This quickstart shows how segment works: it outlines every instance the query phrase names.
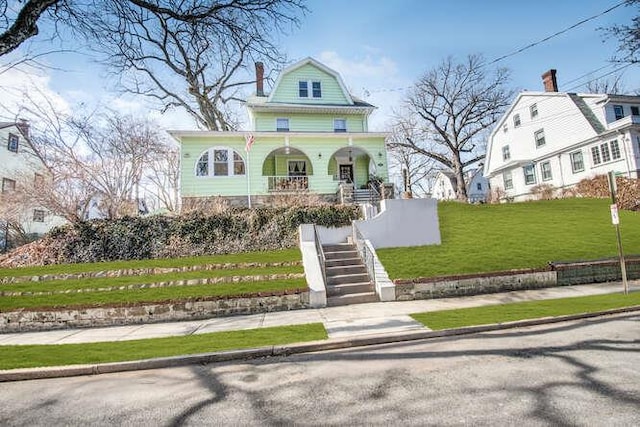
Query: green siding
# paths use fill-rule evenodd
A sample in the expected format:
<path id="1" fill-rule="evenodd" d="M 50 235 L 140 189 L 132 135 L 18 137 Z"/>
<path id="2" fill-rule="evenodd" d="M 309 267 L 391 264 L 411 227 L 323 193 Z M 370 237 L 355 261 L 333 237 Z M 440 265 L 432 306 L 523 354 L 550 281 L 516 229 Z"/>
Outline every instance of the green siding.
<path id="1" fill-rule="evenodd" d="M 186 137 L 182 138 L 181 155 L 181 185 L 183 197 L 198 196 L 241 196 L 247 194 L 247 176 L 250 175 L 251 193 L 255 195 L 268 194 L 268 182 L 264 173 L 275 169 L 272 152 L 277 149 L 284 147 L 284 136 L 289 136 L 290 147 L 302 150 L 309 163 L 307 167 L 310 174 L 309 181 L 310 191 L 322 194 L 335 194 L 338 182 L 333 179 L 336 167 L 333 155 L 341 148 L 347 147 L 349 136 L 328 138 L 320 136 L 303 137 L 278 133 L 268 137 L 257 136 L 251 150 L 247 169 L 248 175 L 223 177 L 195 177 L 195 165 L 201 153 L 212 147 L 227 147 L 236 150 L 246 160 L 248 155 L 244 150 L 245 141 L 242 136 L 221 136 Z M 387 164 L 384 137 L 353 137 L 353 147 L 362 149 L 379 163 L 383 163 L 383 167 L 378 167 L 377 174 L 382 177 L 387 178 Z M 361 165 L 356 159 L 355 173 L 358 186 L 364 184 L 368 178 L 368 163 L 363 160 Z M 300 154 L 292 153 L 291 157 L 300 158 Z M 377 156 L 378 152 L 384 153 L 381 158 Z M 286 164 L 284 172 L 286 176 Z"/>
<path id="2" fill-rule="evenodd" d="M 354 172 L 354 178 L 355 184 L 359 187 L 363 186 L 368 182 L 369 178 L 369 171 L 368 173 L 369 165 L 369 156 L 360 156 L 355 159 Z"/>
<path id="3" fill-rule="evenodd" d="M 286 103 L 321 104 L 348 105 L 348 101 L 339 84 L 335 77 L 318 68 L 312 64 L 306 64 L 282 76 L 280 82 L 271 97 L 271 102 Z M 299 90 L 298 82 L 302 80 L 309 82 L 309 98 L 304 98 L 299 97 Z M 312 98 L 311 81 L 321 81 L 322 98 Z"/>
<path id="4" fill-rule="evenodd" d="M 344 115 L 318 114 L 297 114 L 275 113 L 255 113 L 255 127 L 256 131 L 276 131 L 276 122 L 277 118 L 289 118 L 289 131 L 294 132 L 309 132 L 313 131 L 320 132 L 334 132 L 334 119 L 347 119 L 347 132 L 365 132 L 365 117 L 363 114 L 357 115 Z"/>
<path id="5" fill-rule="evenodd" d="M 332 176 L 336 176 L 337 174 L 337 162 L 335 158 L 332 158 L 329 163 L 328 166 L 328 174 Z"/>
<path id="6" fill-rule="evenodd" d="M 274 156 L 270 156 L 265 159 L 263 164 L 262 175 L 265 176 L 271 176 L 276 175 L 275 158 Z"/>

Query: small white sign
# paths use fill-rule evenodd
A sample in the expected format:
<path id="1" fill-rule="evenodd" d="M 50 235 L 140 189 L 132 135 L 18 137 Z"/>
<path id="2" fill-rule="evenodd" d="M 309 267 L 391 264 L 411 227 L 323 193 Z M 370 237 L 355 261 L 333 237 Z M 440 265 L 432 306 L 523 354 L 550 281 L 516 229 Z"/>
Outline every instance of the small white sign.
<path id="1" fill-rule="evenodd" d="M 611 204 L 610 206 L 611 214 L 612 224 L 617 225 L 619 224 L 619 218 L 617 204 Z"/>

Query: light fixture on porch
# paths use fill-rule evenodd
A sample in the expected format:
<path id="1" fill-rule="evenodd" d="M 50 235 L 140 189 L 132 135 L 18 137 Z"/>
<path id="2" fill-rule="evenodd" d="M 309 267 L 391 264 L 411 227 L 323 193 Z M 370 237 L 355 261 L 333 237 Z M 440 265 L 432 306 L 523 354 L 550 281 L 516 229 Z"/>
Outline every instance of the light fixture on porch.
<path id="1" fill-rule="evenodd" d="M 353 158 L 352 157 L 352 150 L 348 150 L 348 161 L 351 162 L 352 162 Z"/>
<path id="2" fill-rule="evenodd" d="M 382 153 L 380 152 L 378 152 L 378 157 L 382 157 Z"/>

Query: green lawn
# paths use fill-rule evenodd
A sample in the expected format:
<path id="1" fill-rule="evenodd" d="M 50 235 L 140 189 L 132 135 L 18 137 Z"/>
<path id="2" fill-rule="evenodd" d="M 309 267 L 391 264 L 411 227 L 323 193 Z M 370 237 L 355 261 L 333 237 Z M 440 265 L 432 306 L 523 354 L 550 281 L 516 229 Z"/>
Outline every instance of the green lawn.
<path id="1" fill-rule="evenodd" d="M 304 273 L 303 266 L 281 266 L 273 267 L 204 270 L 148 275 L 123 276 L 110 278 L 103 277 L 32 282 L 31 281 L 5 284 L 0 287 L 0 291 L 11 292 L 61 291 L 66 290 L 87 289 L 155 283 L 183 280 L 238 276 L 249 276 L 300 273 Z"/>
<path id="2" fill-rule="evenodd" d="M 433 330 L 441 330 L 468 326 L 492 324 L 521 320 L 566 315 L 597 312 L 612 309 L 640 305 L 640 292 L 635 292 L 628 295 L 621 294 L 613 294 L 524 302 L 479 307 L 412 314 L 411 317 Z"/>
<path id="3" fill-rule="evenodd" d="M 257 252 L 249 252 L 234 254 L 162 259 L 140 260 L 70 264 L 65 264 L 31 267 L 9 268 L 0 268 L 0 277 L 15 276 L 30 276 L 52 274 L 70 274 L 86 272 L 157 267 L 161 268 L 172 267 L 182 267 L 212 264 L 239 263 L 267 263 L 300 261 L 301 257 L 298 247 L 284 250 Z"/>
<path id="4" fill-rule="evenodd" d="M 564 199 L 559 200 L 490 205 L 474 205 L 451 202 L 439 203 L 438 207 L 442 244 L 438 245 L 417 247 L 380 249 L 377 253 L 392 279 L 426 277 L 544 267 L 551 261 L 565 261 L 588 260 L 617 256 L 615 229 L 610 220 L 609 200 L 603 199 Z M 640 212 L 621 211 L 620 216 L 623 245 L 626 254 L 640 254 Z"/>
<path id="5" fill-rule="evenodd" d="M 0 346 L 0 369 L 7 369 L 115 362 L 193 354 L 294 343 L 327 339 L 326 331 L 321 323 L 212 333 L 175 337 L 129 341 L 76 344 Z"/>
<path id="6" fill-rule="evenodd" d="M 9 311 L 25 308 L 29 309 L 52 308 L 83 306 L 117 306 L 125 304 L 131 304 L 150 303 L 212 297 L 234 297 L 258 293 L 268 293 L 307 288 L 305 278 L 299 279 L 288 279 L 265 281 L 211 284 L 207 285 L 181 286 L 121 290 L 81 293 L 68 293 L 48 295 L 24 296 L 0 296 L 0 311 Z"/>

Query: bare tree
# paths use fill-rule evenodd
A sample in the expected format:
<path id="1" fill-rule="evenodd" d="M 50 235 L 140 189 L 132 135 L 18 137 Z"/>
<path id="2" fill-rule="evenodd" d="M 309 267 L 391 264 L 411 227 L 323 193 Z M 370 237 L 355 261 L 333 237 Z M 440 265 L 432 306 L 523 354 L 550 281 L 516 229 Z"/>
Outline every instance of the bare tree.
<path id="1" fill-rule="evenodd" d="M 622 74 L 618 74 L 609 79 L 603 78 L 592 80 L 587 83 L 585 87 L 588 93 L 605 94 L 625 94 L 628 92 L 622 80 Z"/>
<path id="2" fill-rule="evenodd" d="M 416 123 L 416 137 L 407 138 L 404 142 L 396 142 L 397 146 L 405 147 L 432 159 L 453 171 L 458 181 L 457 198 L 466 202 L 467 196 L 464 169 L 483 159 L 485 155 L 486 134 L 499 119 L 516 92 L 507 87 L 510 72 L 504 68 L 489 70 L 482 56 L 478 55 L 470 55 L 463 61 L 458 63 L 451 57 L 446 58 L 437 66 L 424 74 L 412 88 L 404 101 L 406 112 Z"/>
<path id="3" fill-rule="evenodd" d="M 619 24 L 605 29 L 610 35 L 618 39 L 619 45 L 618 51 L 622 54 L 621 62 L 638 63 L 638 53 L 640 50 L 640 0 L 627 0 L 626 6 L 631 7 L 635 7 L 636 11 L 636 15 L 631 19 L 631 23 L 627 24 Z"/>
<path id="4" fill-rule="evenodd" d="M 121 90 L 153 98 L 161 109 L 182 108 L 190 114 L 201 127 L 211 130 L 230 130 L 237 126 L 231 101 L 236 101 L 238 88 L 255 81 L 246 71 L 255 59 L 277 63 L 283 61 L 274 42 L 275 34 L 298 22 L 298 15 L 306 10 L 302 0 L 160 0 L 28 0 L 12 22 L 8 17 L 6 0 L 0 0 L 5 2 L 4 14 L 5 30 L 0 36 L 0 55 L 11 51 L 37 32 L 36 22 L 44 16 L 75 33 L 78 39 L 84 39 L 93 50 L 101 54 L 113 73 L 121 78 Z"/>
<path id="5" fill-rule="evenodd" d="M 152 202 L 156 210 L 166 210 L 170 212 L 179 212 L 179 206 L 180 150 L 176 147 L 172 146 L 167 143 L 164 148 L 157 152 L 155 157 L 147 166 L 144 181 L 144 187 L 146 192 L 151 195 Z"/>
<path id="6" fill-rule="evenodd" d="M 391 126 L 391 134 L 387 142 L 390 156 L 390 168 L 394 170 L 401 178 L 402 183 L 398 192 L 406 191 L 410 192 L 413 196 L 425 196 L 429 194 L 435 166 L 435 160 L 416 151 L 413 147 L 409 147 L 404 144 L 408 140 L 416 140 L 416 122 L 409 117 L 403 117 L 397 116 L 394 122 Z"/>

